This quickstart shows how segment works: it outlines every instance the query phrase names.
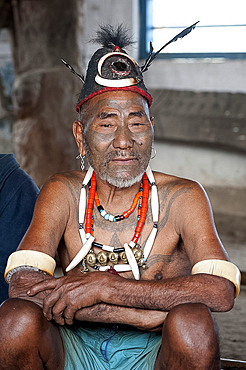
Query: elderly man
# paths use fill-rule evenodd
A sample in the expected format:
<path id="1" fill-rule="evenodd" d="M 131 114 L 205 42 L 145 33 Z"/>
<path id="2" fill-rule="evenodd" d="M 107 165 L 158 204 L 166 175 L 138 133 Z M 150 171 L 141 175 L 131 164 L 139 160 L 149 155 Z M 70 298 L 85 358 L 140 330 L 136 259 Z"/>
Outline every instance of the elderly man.
<path id="1" fill-rule="evenodd" d="M 5 276 L 10 284 L 9 293 L 11 298 L 3 304 L 0 310 L 0 369 L 45 369 L 50 370 L 59 369 L 142 369 L 220 369 L 220 358 L 218 332 L 210 311 L 228 311 L 233 307 L 234 297 L 239 291 L 239 273 L 237 267 L 231 264 L 215 230 L 209 202 L 202 188 L 196 182 L 157 172 L 153 174 L 149 166 L 153 139 L 153 119 L 150 115 L 151 96 L 144 85 L 141 68 L 122 50 L 129 42 L 120 28 L 115 31 L 109 27 L 101 30 L 98 35 L 104 46 L 96 51 L 90 62 L 77 107 L 80 119 L 73 124 L 73 131 L 82 161 L 86 155 L 90 167 L 87 172 L 83 170 L 54 175 L 42 189 L 37 201 L 31 225 L 17 252 L 12 254 L 6 267 Z M 55 265 L 54 259 L 57 250 L 64 270 L 64 276 L 57 278 L 52 277 Z"/>

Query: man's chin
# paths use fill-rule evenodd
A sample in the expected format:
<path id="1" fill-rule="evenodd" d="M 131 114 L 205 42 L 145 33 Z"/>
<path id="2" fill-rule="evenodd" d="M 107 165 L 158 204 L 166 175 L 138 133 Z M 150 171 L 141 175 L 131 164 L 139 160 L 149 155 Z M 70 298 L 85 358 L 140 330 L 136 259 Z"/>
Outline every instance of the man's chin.
<path id="1" fill-rule="evenodd" d="M 120 188 L 125 188 L 130 187 L 136 183 L 140 182 L 142 178 L 144 172 L 134 176 L 123 176 L 123 174 L 116 176 L 115 175 L 113 176 L 109 174 L 104 173 L 101 177 L 99 173 L 99 175 L 101 178 L 101 179 L 106 181 L 111 185 Z"/>

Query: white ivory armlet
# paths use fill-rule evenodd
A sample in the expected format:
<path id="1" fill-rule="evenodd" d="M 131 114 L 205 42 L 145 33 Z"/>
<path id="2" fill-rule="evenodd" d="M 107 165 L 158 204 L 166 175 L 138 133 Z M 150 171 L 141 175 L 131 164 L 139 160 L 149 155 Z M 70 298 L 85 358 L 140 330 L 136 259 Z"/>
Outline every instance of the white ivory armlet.
<path id="1" fill-rule="evenodd" d="M 37 251 L 31 250 L 20 250 L 14 252 L 9 256 L 6 267 L 4 275 L 5 280 L 7 281 L 7 276 L 9 272 L 14 269 L 17 271 L 19 267 L 23 267 L 27 269 L 34 269 L 43 271 L 52 276 L 53 276 L 56 265 L 55 261 L 52 257 L 45 253 Z"/>
<path id="2" fill-rule="evenodd" d="M 208 260 L 204 260 L 197 263 L 193 266 L 192 271 L 192 275 L 194 274 L 198 274 L 202 273 L 214 275 L 223 277 L 229 280 L 234 284 L 235 288 L 235 298 L 237 297 L 240 291 L 241 274 L 240 271 L 237 266 L 230 262 L 223 260 L 212 259 Z"/>

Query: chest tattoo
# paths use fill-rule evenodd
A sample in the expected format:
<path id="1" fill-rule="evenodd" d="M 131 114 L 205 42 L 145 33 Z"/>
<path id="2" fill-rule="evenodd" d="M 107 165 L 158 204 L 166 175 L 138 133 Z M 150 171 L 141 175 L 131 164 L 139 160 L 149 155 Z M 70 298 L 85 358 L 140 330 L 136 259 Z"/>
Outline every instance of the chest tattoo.
<path id="1" fill-rule="evenodd" d="M 117 248 L 122 247 L 122 245 L 116 232 L 112 235 L 112 237 L 110 241 L 110 245 L 113 247 Z"/>
<path id="2" fill-rule="evenodd" d="M 192 189 L 191 187 L 185 187 L 176 191 L 172 196 L 167 205 L 167 207 L 166 204 L 167 199 L 167 196 L 165 197 L 161 203 L 161 208 L 164 209 L 165 207 L 166 206 L 166 210 L 164 215 L 162 219 L 159 221 L 158 226 L 158 232 L 160 232 L 165 226 L 168 221 L 170 213 L 171 208 L 173 203 L 180 195 L 185 193 L 189 193 Z"/>

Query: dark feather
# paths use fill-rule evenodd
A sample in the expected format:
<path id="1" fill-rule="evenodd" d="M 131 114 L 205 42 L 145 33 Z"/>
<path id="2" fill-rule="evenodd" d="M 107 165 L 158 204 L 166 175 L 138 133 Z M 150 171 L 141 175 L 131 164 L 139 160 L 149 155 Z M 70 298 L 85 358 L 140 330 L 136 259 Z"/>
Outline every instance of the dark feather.
<path id="1" fill-rule="evenodd" d="M 80 78 L 80 80 L 84 83 L 85 81 L 84 76 L 77 73 L 71 65 L 69 64 L 62 58 L 61 61 L 65 64 L 67 68 L 69 68 L 71 72 Z"/>
<path id="2" fill-rule="evenodd" d="M 198 21 L 192 25 L 191 26 L 186 28 L 181 32 L 174 37 L 174 38 L 169 41 L 163 46 L 155 53 L 153 53 L 153 47 L 151 42 L 150 45 L 150 49 L 148 58 L 146 60 L 144 65 L 140 68 L 141 70 L 141 72 L 143 72 L 147 71 L 152 62 L 161 51 L 167 46 L 173 42 L 177 41 L 178 39 L 182 38 L 191 32 L 196 26 L 199 21 Z"/>
<path id="3" fill-rule="evenodd" d="M 122 23 L 114 28 L 112 25 L 102 25 L 96 34 L 97 36 L 91 40 L 90 39 L 91 42 L 101 44 L 103 47 L 114 48 L 114 46 L 117 46 L 122 49 L 130 45 L 134 44 L 134 42 L 129 35 L 129 31 Z"/>

